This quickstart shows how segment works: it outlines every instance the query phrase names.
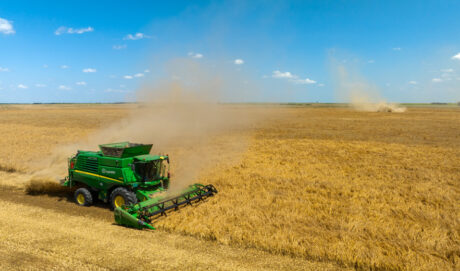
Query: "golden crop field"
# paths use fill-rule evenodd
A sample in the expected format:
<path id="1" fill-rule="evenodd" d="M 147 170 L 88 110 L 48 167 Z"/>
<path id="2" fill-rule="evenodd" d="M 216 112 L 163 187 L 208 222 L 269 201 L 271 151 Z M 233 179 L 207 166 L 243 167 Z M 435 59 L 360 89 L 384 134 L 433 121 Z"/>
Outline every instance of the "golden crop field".
<path id="1" fill-rule="evenodd" d="M 41 195 L 27 195 L 25 189 L 38 166 L 52 162 L 57 150 L 69 156 L 74 154 L 71 145 L 91 136 L 101 140 L 112 140 L 103 130 L 132 112 L 135 105 L 19 105 L 0 107 L 0 205 L 0 269 L 66 269 L 70 267 L 85 270 L 161 269 L 210 270 L 321 270 L 357 269 L 362 270 L 459 270 L 460 263 L 460 107 L 409 108 L 405 113 L 358 112 L 348 108 L 262 105 L 246 106 L 226 106 L 238 122 L 244 114 L 258 115 L 249 124 L 241 126 L 230 126 L 217 130 L 204 130 L 213 136 L 203 142 L 192 138 L 203 134 L 193 133 L 183 139 L 165 143 L 172 158 L 173 168 L 195 163 L 198 171 L 192 175 L 194 182 L 215 184 L 220 193 L 201 204 L 182 209 L 156 221 L 157 231 L 142 231 L 116 226 L 108 206 L 101 203 L 87 208 L 79 207 L 71 202 L 72 195 L 45 182 Z M 56 158 L 57 170 L 65 174 L 66 164 Z M 192 159 L 186 153 L 200 153 Z M 112 134 L 118 129 L 110 128 Z"/>

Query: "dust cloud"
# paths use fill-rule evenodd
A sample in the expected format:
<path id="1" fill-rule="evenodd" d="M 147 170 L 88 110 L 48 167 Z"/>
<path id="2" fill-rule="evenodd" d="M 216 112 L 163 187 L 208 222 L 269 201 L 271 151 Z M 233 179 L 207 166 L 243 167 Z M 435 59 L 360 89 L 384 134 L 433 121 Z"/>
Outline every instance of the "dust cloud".
<path id="1" fill-rule="evenodd" d="M 112 142 L 129 141 L 137 143 L 153 143 L 152 154 L 166 154 L 170 155 L 172 179 L 170 191 L 179 190 L 195 182 L 203 170 L 219 164 L 235 162 L 247 148 L 249 137 L 248 131 L 261 121 L 263 114 L 256 109 L 241 105 L 220 103 L 222 97 L 232 95 L 235 99 L 239 94 L 252 90 L 240 88 L 229 94 L 229 86 L 234 86 L 235 77 L 214 67 L 206 67 L 192 60 L 186 59 L 176 59 L 168 64 L 165 77 L 152 83 L 145 83 L 136 93 L 138 103 L 128 114 L 125 118 L 95 133 L 82 141 L 71 145 L 59 146 L 46 161 L 41 161 L 40 170 L 34 171 L 33 178 L 47 181 L 61 179 L 66 175 L 68 157 L 75 154 L 77 150 L 98 150 L 98 145 Z"/>
<path id="2" fill-rule="evenodd" d="M 396 103 L 388 103 L 380 94 L 379 88 L 365 80 L 365 79 L 356 72 L 352 73 L 343 65 L 334 63 L 333 72 L 336 85 L 336 92 L 340 99 L 349 103 L 356 110 L 370 112 L 389 112 L 402 113 L 406 111 L 406 108 Z"/>

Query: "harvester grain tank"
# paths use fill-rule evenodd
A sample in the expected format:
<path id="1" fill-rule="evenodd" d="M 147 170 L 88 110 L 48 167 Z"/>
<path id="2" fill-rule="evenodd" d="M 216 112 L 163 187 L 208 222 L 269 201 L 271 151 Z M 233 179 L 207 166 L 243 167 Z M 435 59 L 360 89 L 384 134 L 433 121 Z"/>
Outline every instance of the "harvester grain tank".
<path id="1" fill-rule="evenodd" d="M 169 155 L 150 155 L 152 144 L 140 144 L 125 142 L 107 144 L 99 145 L 100 151 L 79 151 L 73 157 L 69 158 L 68 167 L 68 175 L 63 182 L 63 186 L 76 188 L 74 197 L 77 204 L 83 206 L 90 206 L 97 199 L 110 203 L 113 209 L 116 223 L 122 225 L 140 229 L 144 228 L 155 229 L 151 224 L 152 220 L 158 216 L 164 215 L 171 210 L 178 210 L 181 205 L 188 205 L 214 195 L 218 192 L 213 185 L 195 184 L 176 194 L 167 193 L 170 181 L 169 164 Z"/>

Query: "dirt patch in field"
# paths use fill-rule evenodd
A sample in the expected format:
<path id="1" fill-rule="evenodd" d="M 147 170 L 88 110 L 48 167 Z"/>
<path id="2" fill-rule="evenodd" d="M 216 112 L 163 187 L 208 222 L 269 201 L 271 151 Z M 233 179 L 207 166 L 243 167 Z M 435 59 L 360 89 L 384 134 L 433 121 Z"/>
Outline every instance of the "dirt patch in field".
<path id="1" fill-rule="evenodd" d="M 12 166 L 0 165 L 0 171 L 11 173 L 18 171 L 17 169 Z"/>

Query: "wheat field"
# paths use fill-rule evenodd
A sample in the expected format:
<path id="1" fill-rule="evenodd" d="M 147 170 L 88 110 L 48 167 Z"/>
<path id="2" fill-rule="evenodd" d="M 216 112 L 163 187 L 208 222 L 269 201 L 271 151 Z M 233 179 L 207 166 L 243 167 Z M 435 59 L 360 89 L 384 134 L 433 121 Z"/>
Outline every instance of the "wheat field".
<path id="1" fill-rule="evenodd" d="M 266 116 L 246 129 L 223 134 L 209 142 L 209 148 L 222 158 L 211 166 L 201 167 L 195 182 L 214 184 L 220 192 L 205 203 L 180 210 L 156 221 L 159 231 L 137 231 L 113 225 L 111 211 L 102 205 L 86 208 L 75 206 L 63 192 L 34 196 L 24 194 L 25 186 L 30 182 L 32 165 L 62 145 L 75 142 L 89 136 L 126 115 L 135 105 L 21 105 L 0 107 L 0 186 L 2 190 L 0 214 L 0 267 L 8 269 L 64 269 L 68 268 L 102 270 L 133 268 L 137 269 L 246 270 L 330 270 L 347 269 L 370 270 L 459 270 L 460 263 L 460 108 L 412 107 L 402 114 L 366 112 L 358 112 L 348 108 L 301 106 L 254 105 L 252 110 Z M 226 142 L 247 142 L 244 149 L 230 151 Z M 180 165 L 182 148 L 172 149 L 172 161 Z"/>

